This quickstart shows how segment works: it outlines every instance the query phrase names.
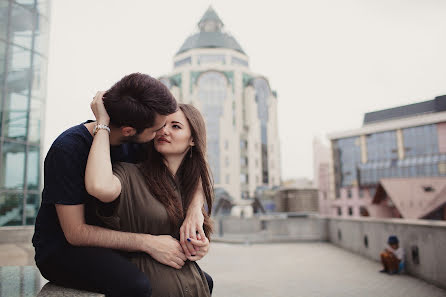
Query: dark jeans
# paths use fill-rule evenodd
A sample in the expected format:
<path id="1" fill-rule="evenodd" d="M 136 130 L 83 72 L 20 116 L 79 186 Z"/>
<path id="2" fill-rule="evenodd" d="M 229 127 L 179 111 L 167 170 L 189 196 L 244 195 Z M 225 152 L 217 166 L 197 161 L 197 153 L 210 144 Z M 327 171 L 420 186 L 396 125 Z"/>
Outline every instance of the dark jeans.
<path id="1" fill-rule="evenodd" d="M 43 277 L 56 284 L 62 286 L 96 292 L 105 293 L 107 297 L 119 296 L 138 297 L 147 297 L 151 296 L 152 291 L 150 282 L 144 273 L 143 273 L 134 265 L 116 251 L 109 249 L 93 247 L 80 247 L 68 246 L 63 248 L 38 265 L 38 267 Z M 211 277 L 205 273 L 211 294 L 213 287 L 213 281 Z"/>

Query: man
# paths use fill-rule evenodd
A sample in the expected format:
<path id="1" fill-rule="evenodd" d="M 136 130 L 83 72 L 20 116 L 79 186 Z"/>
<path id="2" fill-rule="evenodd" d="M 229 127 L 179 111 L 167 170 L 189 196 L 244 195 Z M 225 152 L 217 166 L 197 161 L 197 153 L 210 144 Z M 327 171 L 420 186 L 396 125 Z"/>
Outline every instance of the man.
<path id="1" fill-rule="evenodd" d="M 393 236 L 389 236 L 387 243 L 388 244 L 384 251 L 380 255 L 383 268 L 380 272 L 384 273 L 395 274 L 399 273 L 403 268 L 404 251 L 402 247 L 399 246 L 399 241 L 397 237 L 392 235 Z"/>
<path id="2" fill-rule="evenodd" d="M 152 235 L 128 233 L 105 229 L 95 213 L 95 205 L 100 202 L 86 192 L 84 181 L 86 163 L 95 132 L 99 129 L 107 129 L 110 133 L 111 155 L 113 161 L 138 162 L 144 155 L 143 144 L 153 139 L 156 132 L 164 127 L 167 115 L 176 111 L 177 107 L 175 99 L 163 84 L 150 76 L 138 73 L 134 73 L 124 77 L 105 93 L 98 93 L 99 97 L 104 95 L 104 104 L 110 117 L 110 127 L 90 121 L 71 128 L 62 133 L 53 143 L 45 159 L 44 170 L 44 186 L 41 206 L 37 215 L 33 240 L 36 264 L 45 278 L 59 285 L 104 293 L 108 296 L 151 296 L 151 288 L 149 280 L 117 250 L 132 252 L 143 252 L 153 256 L 156 252 L 159 258 L 168 258 L 167 251 L 163 247 L 171 238 L 155 243 Z M 199 187 L 180 231 L 181 243 L 185 258 L 192 258 L 200 243 L 196 234 L 200 234 L 200 238 L 204 238 L 202 209 L 204 200 L 201 187 Z M 211 292 L 213 283 L 211 278 L 206 274 Z M 195 246 L 187 242 L 189 237 Z"/>

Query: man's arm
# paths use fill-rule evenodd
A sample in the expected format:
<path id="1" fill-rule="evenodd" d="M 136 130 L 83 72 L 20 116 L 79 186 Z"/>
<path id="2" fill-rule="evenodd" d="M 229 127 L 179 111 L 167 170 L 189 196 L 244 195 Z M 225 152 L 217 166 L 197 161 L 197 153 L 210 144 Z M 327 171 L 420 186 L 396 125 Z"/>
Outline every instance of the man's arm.
<path id="1" fill-rule="evenodd" d="M 78 246 L 91 246 L 115 249 L 129 251 L 141 251 L 150 255 L 159 262 L 173 267 L 179 269 L 184 265 L 186 258 L 180 245 L 177 240 L 168 235 L 155 236 L 148 234 L 138 234 L 111 230 L 96 226 L 86 224 L 84 217 L 84 204 L 74 205 L 66 205 L 56 204 L 56 210 L 62 229 L 67 240 L 71 245 Z"/>

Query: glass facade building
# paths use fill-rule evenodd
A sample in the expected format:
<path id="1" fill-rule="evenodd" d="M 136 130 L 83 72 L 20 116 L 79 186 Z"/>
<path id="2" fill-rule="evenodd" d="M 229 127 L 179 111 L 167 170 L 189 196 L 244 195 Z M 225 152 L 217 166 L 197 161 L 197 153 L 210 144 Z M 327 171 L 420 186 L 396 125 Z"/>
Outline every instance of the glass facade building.
<path id="1" fill-rule="evenodd" d="M 34 224 L 35 216 L 40 205 L 41 163 L 41 155 L 46 88 L 49 20 L 49 1 L 29 0 L 14 1 L 0 0 L 0 150 L 0 226 Z"/>
<path id="2" fill-rule="evenodd" d="M 196 31 L 186 39 L 174 57 L 172 72 L 159 79 L 170 89 L 179 102 L 195 105 L 201 112 L 206 122 L 207 138 L 207 158 L 212 174 L 216 193 L 227 193 L 228 197 L 236 201 L 256 197 L 258 188 L 274 187 L 280 185 L 280 142 L 278 136 L 277 118 L 278 94 L 272 90 L 268 80 L 265 76 L 252 72 L 249 67 L 249 58 L 234 37 L 225 30 L 223 23 L 213 8 L 209 7 L 197 24 Z M 236 214 L 241 208 L 235 208 Z M 239 204 L 246 206 L 244 202 Z"/>
<path id="3" fill-rule="evenodd" d="M 339 193 L 340 187 L 350 187 L 354 186 L 367 187 L 372 187 L 377 185 L 382 178 L 413 177 L 446 176 L 446 153 L 439 150 L 439 135 L 436 124 L 428 124 L 419 126 L 404 128 L 400 129 L 402 137 L 402 143 L 398 144 L 397 137 L 397 130 L 369 134 L 365 135 L 366 139 L 365 147 L 361 147 L 360 142 L 360 137 L 350 137 L 333 140 L 333 144 L 335 171 L 336 192 Z M 367 157 L 367 162 L 363 163 L 361 160 L 361 150 L 365 150 Z M 403 152 L 403 157 L 399 156 L 398 152 Z"/>

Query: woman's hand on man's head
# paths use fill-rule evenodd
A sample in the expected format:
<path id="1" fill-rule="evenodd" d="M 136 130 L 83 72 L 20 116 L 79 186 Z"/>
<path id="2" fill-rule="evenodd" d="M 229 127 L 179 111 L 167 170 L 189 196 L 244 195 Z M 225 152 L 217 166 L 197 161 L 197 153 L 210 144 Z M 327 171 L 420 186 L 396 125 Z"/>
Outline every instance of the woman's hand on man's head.
<path id="1" fill-rule="evenodd" d="M 106 125 L 108 126 L 110 122 L 110 118 L 105 108 L 103 101 L 103 97 L 106 92 L 104 91 L 101 91 L 97 92 L 90 105 L 92 111 L 95 116 L 96 120 L 98 124 Z"/>

